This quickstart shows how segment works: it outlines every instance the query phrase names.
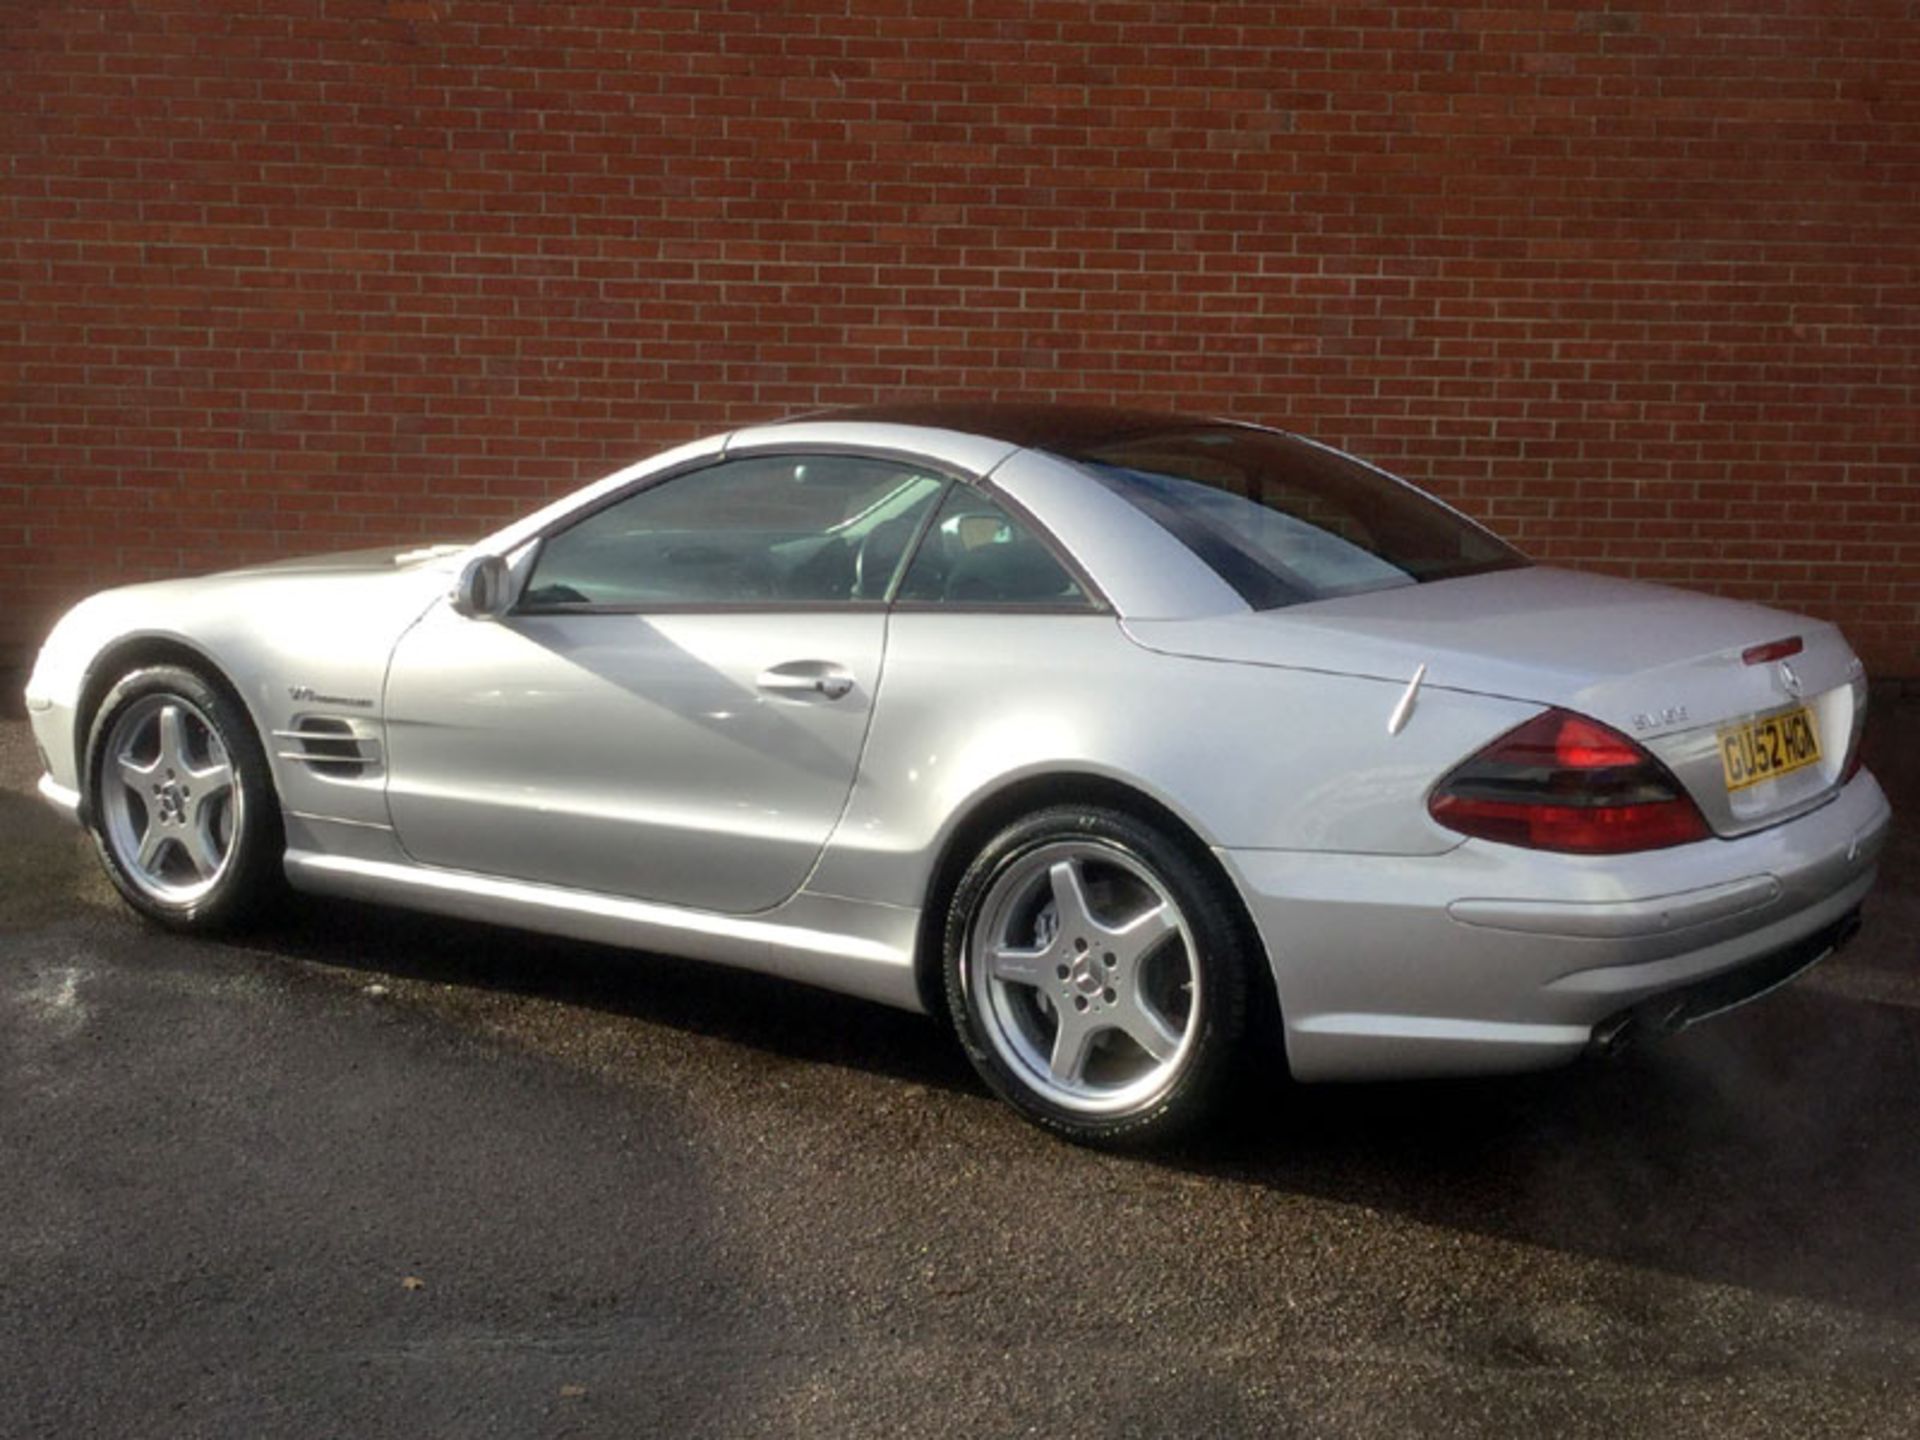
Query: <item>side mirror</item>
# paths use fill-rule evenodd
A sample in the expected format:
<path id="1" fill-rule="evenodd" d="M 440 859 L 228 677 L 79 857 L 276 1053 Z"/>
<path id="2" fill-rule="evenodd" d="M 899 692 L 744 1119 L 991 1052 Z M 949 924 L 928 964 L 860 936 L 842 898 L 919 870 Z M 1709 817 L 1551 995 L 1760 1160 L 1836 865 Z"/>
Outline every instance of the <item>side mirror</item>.
<path id="1" fill-rule="evenodd" d="M 465 617 L 479 619 L 494 619 L 505 613 L 511 601 L 511 573 L 505 560 L 496 555 L 482 555 L 470 560 L 463 568 L 449 598 L 455 611 Z"/>

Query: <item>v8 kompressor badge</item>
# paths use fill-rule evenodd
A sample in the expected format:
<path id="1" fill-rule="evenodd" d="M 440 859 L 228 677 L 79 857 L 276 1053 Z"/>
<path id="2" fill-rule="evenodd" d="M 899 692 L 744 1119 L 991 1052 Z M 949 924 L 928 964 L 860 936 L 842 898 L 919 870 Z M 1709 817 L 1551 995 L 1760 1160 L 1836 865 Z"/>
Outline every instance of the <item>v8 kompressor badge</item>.
<path id="1" fill-rule="evenodd" d="M 374 702 L 369 698 L 337 696 L 319 693 L 313 687 L 305 685 L 289 685 L 288 690 L 289 698 L 296 703 L 309 703 L 357 708 L 372 708 Z"/>

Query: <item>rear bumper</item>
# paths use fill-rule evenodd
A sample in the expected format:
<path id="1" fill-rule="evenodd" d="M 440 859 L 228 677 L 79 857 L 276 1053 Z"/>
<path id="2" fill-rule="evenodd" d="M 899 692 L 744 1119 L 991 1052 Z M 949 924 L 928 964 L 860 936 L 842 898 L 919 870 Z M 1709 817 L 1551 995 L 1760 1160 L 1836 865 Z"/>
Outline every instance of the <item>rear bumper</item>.
<path id="1" fill-rule="evenodd" d="M 1762 978 L 1774 958 L 1815 950 L 1791 974 L 1827 952 L 1818 939 L 1857 910 L 1873 883 L 1891 812 L 1876 782 L 1865 772 L 1828 804 L 1791 822 L 1751 835 L 1627 857 L 1574 857 L 1469 841 L 1442 855 L 1415 857 L 1221 851 L 1266 942 L 1286 1023 L 1289 1063 L 1299 1079 L 1362 1079 L 1527 1070 L 1575 1060 L 1621 1015 L 1665 996 L 1713 994 L 1709 982 L 1745 971 Z M 1771 987 L 1771 981 L 1744 995 L 1731 977 L 1722 1009 Z"/>
<path id="2" fill-rule="evenodd" d="M 1664 992 L 1624 1010 L 1595 1026 L 1589 1048 L 1607 1055 L 1647 1039 L 1673 1034 L 1760 997 L 1788 983 L 1819 962 L 1845 948 L 1861 927 L 1859 911 L 1852 911 L 1833 924 L 1778 951 L 1672 991 Z"/>

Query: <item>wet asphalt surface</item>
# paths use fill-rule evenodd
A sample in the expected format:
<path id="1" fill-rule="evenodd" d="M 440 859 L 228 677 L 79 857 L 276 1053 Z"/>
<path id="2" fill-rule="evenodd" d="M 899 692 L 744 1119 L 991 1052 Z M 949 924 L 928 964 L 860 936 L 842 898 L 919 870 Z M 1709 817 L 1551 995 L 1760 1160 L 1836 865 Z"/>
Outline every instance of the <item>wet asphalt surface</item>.
<path id="1" fill-rule="evenodd" d="M 1078 1151 L 1035 1133 L 990 1100 L 932 1022 L 752 976 L 388 912 L 310 903 L 246 943 L 189 942 L 143 927 L 115 903 L 84 841 L 29 796 L 35 766 L 23 724 L 0 723 L 0 1435 L 1361 1435 L 1504 1434 L 1912 1435 L 1920 1432 L 1920 773 L 1909 749 L 1920 704 L 1878 710 L 1871 757 L 1905 813 L 1860 942 L 1785 992 L 1628 1061 L 1515 1080 L 1251 1093 L 1214 1137 L 1176 1154 L 1123 1158 Z"/>

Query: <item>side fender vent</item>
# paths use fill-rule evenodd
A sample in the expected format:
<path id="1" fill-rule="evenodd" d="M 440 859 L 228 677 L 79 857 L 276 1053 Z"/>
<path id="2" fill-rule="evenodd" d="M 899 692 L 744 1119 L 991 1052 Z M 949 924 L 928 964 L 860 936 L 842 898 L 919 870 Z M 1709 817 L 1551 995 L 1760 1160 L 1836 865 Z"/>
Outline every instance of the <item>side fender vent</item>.
<path id="1" fill-rule="evenodd" d="M 368 723 L 334 716 L 306 715 L 294 717 L 293 728 L 272 731 L 278 759 L 304 764 L 314 775 L 335 780 L 355 780 L 378 774 L 383 766 L 382 743 Z"/>

